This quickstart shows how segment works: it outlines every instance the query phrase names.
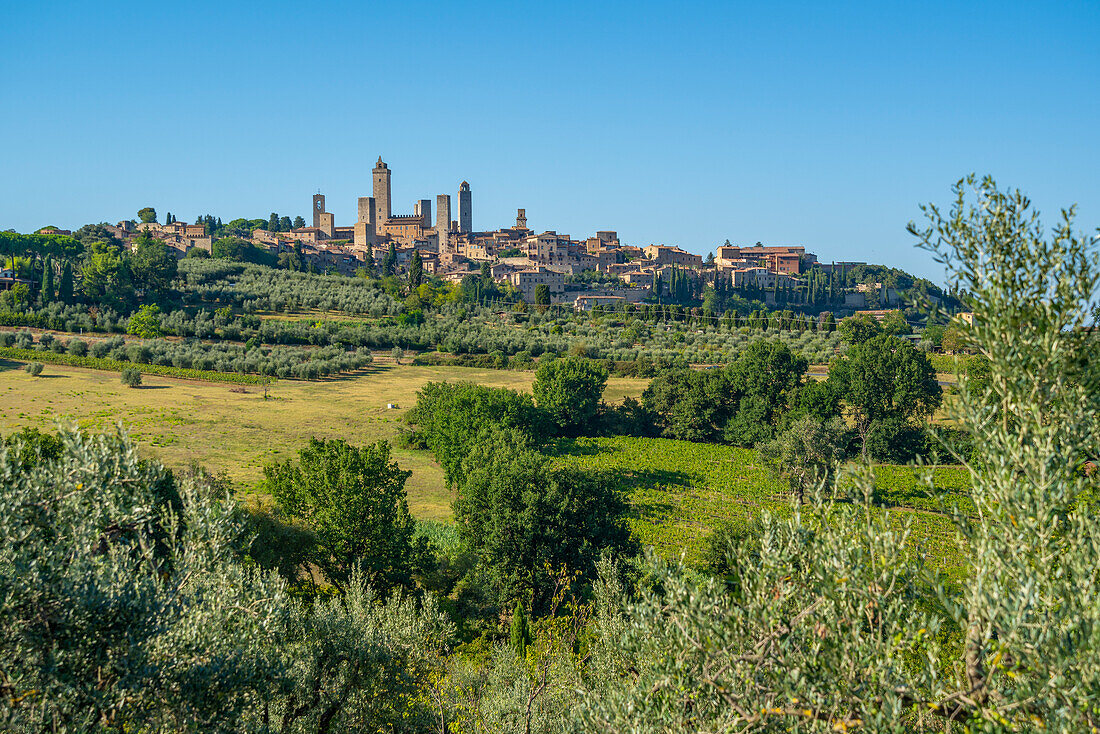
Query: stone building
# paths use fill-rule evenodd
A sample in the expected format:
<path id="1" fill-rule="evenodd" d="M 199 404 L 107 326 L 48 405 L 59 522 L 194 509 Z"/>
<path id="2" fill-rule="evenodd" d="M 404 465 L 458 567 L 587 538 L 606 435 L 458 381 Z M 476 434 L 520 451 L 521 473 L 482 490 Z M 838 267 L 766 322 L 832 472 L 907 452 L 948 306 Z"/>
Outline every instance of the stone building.
<path id="1" fill-rule="evenodd" d="M 538 285 L 546 284 L 549 289 L 552 303 L 560 300 L 565 290 L 564 286 L 565 274 L 543 267 L 514 271 L 508 275 L 509 281 L 520 293 L 524 300 L 533 304 L 535 300 L 535 292 Z"/>
<path id="2" fill-rule="evenodd" d="M 680 248 L 661 245 L 649 245 L 643 249 L 645 257 L 657 265 L 676 265 L 684 267 L 698 268 L 702 266 L 702 256 L 684 251 Z"/>
<path id="3" fill-rule="evenodd" d="M 470 186 L 467 181 L 463 181 L 460 185 L 458 195 L 458 207 L 459 211 L 458 224 L 458 231 L 465 233 L 473 232 L 472 221 L 472 196 Z"/>

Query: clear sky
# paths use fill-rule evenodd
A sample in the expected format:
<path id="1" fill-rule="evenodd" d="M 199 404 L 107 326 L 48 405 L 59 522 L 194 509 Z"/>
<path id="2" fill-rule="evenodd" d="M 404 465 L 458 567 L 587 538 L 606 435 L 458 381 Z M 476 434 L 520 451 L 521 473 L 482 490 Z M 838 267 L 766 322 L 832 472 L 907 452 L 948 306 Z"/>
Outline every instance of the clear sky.
<path id="1" fill-rule="evenodd" d="M 947 202 L 951 183 L 972 170 L 1026 191 L 1052 223 L 1059 207 L 1077 202 L 1082 229 L 1100 226 L 1100 2 L 570 2 L 178 2 L 44 2 L 0 3 L 0 229 L 26 230 L 132 218 L 146 204 L 192 222 L 201 212 L 229 218 L 309 214 L 310 195 L 321 189 L 339 226 L 354 222 L 356 196 L 371 195 L 371 168 L 380 153 L 393 170 L 394 213 L 411 213 L 416 199 L 455 192 L 463 178 L 471 182 L 476 230 L 511 225 L 517 206 L 526 208 L 530 227 L 582 236 L 613 228 L 627 244 L 667 243 L 705 254 L 727 238 L 736 244 L 803 244 L 822 259 L 887 262 L 939 280 L 940 271 L 903 230 L 922 202 Z"/>

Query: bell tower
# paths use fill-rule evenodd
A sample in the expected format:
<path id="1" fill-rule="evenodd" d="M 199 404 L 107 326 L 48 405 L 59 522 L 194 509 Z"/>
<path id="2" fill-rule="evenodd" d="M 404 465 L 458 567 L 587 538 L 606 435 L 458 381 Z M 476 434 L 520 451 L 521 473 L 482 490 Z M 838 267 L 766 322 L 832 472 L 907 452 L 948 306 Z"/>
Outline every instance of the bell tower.
<path id="1" fill-rule="evenodd" d="M 376 211 L 376 226 L 382 226 L 392 214 L 391 205 L 391 172 L 380 156 L 373 171 L 373 189 Z"/>
<path id="2" fill-rule="evenodd" d="M 320 193 L 313 195 L 312 217 L 313 227 L 318 229 L 321 225 L 321 214 L 325 213 L 325 196 Z"/>

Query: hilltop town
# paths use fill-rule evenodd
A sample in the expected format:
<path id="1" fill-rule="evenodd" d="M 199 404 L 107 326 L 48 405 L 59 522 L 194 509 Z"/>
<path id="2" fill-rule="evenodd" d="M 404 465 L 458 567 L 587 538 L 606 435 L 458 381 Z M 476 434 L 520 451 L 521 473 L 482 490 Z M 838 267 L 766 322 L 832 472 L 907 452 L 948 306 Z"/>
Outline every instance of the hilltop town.
<path id="1" fill-rule="evenodd" d="M 178 258 L 214 253 L 214 243 L 228 231 L 246 239 L 255 250 L 268 253 L 272 262 L 295 263 L 289 267 L 348 275 L 379 269 L 384 261 L 393 274 L 407 274 L 416 258 L 423 273 L 454 283 L 487 274 L 501 287 L 526 303 L 565 304 L 580 310 L 645 302 L 701 303 L 708 289 L 723 293 L 737 293 L 770 307 L 797 306 L 819 313 L 823 307 L 842 315 L 869 309 L 879 319 L 887 309 L 907 305 L 906 283 L 888 282 L 861 274 L 856 283 L 845 275 L 867 263 L 859 261 L 822 261 L 802 245 L 719 245 L 706 258 L 672 245 L 623 243 L 615 230 L 603 230 L 581 239 L 551 229 L 540 232 L 529 227 L 525 208 L 518 208 L 514 225 L 490 230 L 474 229 L 472 186 L 465 180 L 458 186 L 456 208 L 449 194 L 425 198 L 414 201 L 412 214 L 395 213 L 391 190 L 393 170 L 379 157 L 372 172 L 373 196 L 358 197 L 356 222 L 338 226 L 322 192 L 311 197 L 312 222 L 273 215 L 267 220 L 235 220 L 227 227 L 209 214 L 191 225 L 167 215 L 165 222 L 124 220 L 104 227 L 115 238 L 130 245 L 145 232 L 164 242 Z M 922 297 L 939 300 L 939 290 L 925 281 Z M 53 227 L 40 230 L 40 234 L 71 234 Z"/>

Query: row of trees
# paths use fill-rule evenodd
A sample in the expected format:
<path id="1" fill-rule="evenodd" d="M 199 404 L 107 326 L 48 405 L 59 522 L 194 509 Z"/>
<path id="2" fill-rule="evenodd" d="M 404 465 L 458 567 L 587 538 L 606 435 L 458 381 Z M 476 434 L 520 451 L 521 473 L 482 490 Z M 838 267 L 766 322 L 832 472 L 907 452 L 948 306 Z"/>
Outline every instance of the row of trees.
<path id="1" fill-rule="evenodd" d="M 822 425 L 841 415 L 842 405 L 853 420 L 864 458 L 905 461 L 923 452 L 923 426 L 942 402 L 942 392 L 928 358 L 907 341 L 882 333 L 853 345 L 844 356 L 832 360 L 827 380 L 806 379 L 807 363 L 779 341 L 756 341 L 724 369 L 706 370 L 677 369 L 656 375 L 643 395 L 642 407 L 651 414 L 654 428 L 662 436 L 693 441 L 710 441 L 750 447 L 766 444 L 805 415 Z"/>

